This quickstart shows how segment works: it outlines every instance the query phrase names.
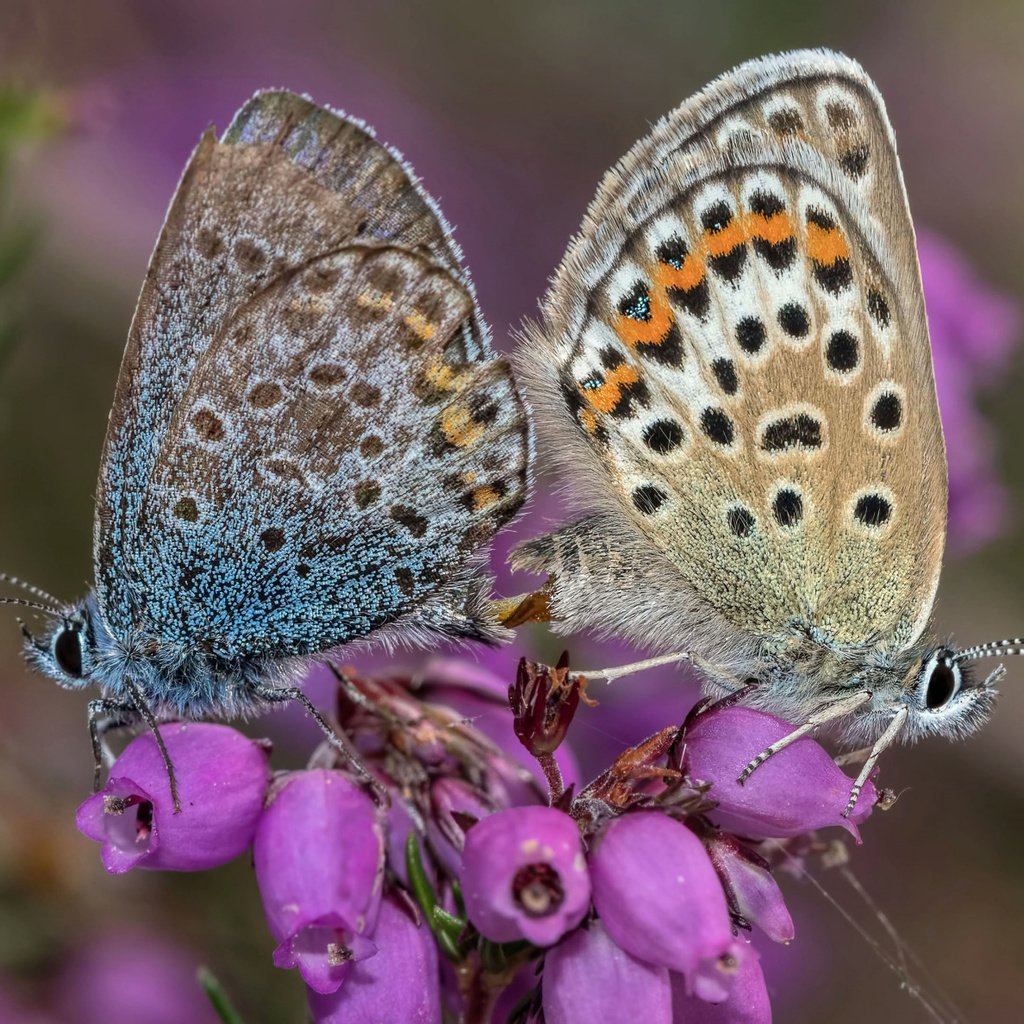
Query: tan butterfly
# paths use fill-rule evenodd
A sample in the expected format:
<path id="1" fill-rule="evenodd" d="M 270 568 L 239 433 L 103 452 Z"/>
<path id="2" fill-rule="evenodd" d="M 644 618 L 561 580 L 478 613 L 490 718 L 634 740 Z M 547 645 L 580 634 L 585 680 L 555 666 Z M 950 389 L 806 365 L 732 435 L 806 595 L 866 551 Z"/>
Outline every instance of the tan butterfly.
<path id="1" fill-rule="evenodd" d="M 858 63 L 821 49 L 755 59 L 728 73 L 664 118 L 609 172 L 568 250 L 517 360 L 537 417 L 540 439 L 571 485 L 583 517 L 517 549 L 512 564 L 550 575 L 546 588 L 521 605 L 517 616 L 550 617 L 563 632 L 587 629 L 623 637 L 668 654 L 647 664 L 687 657 L 702 670 L 711 693 L 749 688 L 745 701 L 800 724 L 793 734 L 751 760 L 743 777 L 778 749 L 817 726 L 841 719 L 845 739 L 874 744 L 852 793 L 848 812 L 881 751 L 897 737 L 969 733 L 986 720 L 1003 667 L 975 683 L 964 663 L 984 655 L 1019 653 L 1014 640 L 958 651 L 927 634 L 942 559 L 947 505 L 946 462 L 915 243 L 895 142 L 880 94 Z"/>

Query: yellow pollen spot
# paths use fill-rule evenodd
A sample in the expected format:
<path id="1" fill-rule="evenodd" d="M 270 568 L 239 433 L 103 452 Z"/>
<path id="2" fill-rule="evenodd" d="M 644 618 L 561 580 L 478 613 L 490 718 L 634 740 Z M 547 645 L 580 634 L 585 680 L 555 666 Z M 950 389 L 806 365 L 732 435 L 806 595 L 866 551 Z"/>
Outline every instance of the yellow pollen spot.
<path id="1" fill-rule="evenodd" d="M 481 438 L 485 431 L 485 426 L 475 421 L 469 411 L 463 407 L 456 405 L 445 408 L 441 414 L 440 421 L 441 429 L 449 443 L 457 447 L 466 447 L 473 444 Z"/>
<path id="2" fill-rule="evenodd" d="M 433 339 L 436 332 L 435 327 L 427 318 L 423 313 L 417 310 L 405 317 L 404 322 L 422 341 L 429 341 Z"/>
<path id="3" fill-rule="evenodd" d="M 524 840 L 521 844 L 521 851 L 526 854 L 532 854 L 536 852 L 540 849 L 540 842 L 535 838 Z"/>

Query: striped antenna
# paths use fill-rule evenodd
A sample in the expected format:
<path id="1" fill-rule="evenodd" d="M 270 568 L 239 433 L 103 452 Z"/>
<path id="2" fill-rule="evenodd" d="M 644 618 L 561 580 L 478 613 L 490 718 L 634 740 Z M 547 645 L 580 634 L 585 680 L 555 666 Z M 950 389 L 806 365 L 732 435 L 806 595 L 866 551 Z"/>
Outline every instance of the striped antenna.
<path id="1" fill-rule="evenodd" d="M 59 600 L 47 592 L 12 575 L 5 573 L 0 573 L 0 582 L 5 582 L 18 587 L 38 598 L 46 601 L 55 607 L 59 607 L 61 603 Z"/>
<path id="2" fill-rule="evenodd" d="M 60 618 L 64 616 L 64 612 L 57 608 L 34 601 L 21 598 L 1 597 L 0 604 L 14 605 L 44 612 L 55 617 Z"/>
<path id="3" fill-rule="evenodd" d="M 970 661 L 986 657 L 996 657 L 1024 655 L 1024 638 L 1011 638 L 1002 640 L 994 641 L 962 650 L 956 654 L 954 661 L 958 662 L 965 661 Z"/>

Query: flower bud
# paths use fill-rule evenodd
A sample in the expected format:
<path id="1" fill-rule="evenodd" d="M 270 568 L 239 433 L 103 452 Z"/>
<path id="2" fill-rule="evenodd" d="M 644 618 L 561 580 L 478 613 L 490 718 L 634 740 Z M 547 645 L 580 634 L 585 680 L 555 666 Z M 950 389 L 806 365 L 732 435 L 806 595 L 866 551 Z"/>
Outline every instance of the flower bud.
<path id="1" fill-rule="evenodd" d="M 610 936 L 618 946 L 647 963 L 664 966 L 685 976 L 691 987 L 729 953 L 734 942 L 724 892 L 702 842 L 685 826 L 664 814 L 652 811 L 630 813 L 611 821 L 589 859 L 595 908 Z"/>
<path id="2" fill-rule="evenodd" d="M 545 1024 L 633 1024 L 636 1020 L 649 1024 L 673 1024 L 672 991 L 667 969 L 637 959 L 614 943 L 600 921 L 592 921 L 587 928 L 581 928 L 566 937 L 545 955 L 542 994 Z"/>
<path id="3" fill-rule="evenodd" d="M 513 712 L 515 734 L 530 753 L 536 757 L 552 754 L 563 741 L 578 707 L 581 695 L 582 677 L 570 675 L 568 654 L 564 652 L 555 668 L 520 658 L 515 683 L 509 687 L 508 699 Z"/>

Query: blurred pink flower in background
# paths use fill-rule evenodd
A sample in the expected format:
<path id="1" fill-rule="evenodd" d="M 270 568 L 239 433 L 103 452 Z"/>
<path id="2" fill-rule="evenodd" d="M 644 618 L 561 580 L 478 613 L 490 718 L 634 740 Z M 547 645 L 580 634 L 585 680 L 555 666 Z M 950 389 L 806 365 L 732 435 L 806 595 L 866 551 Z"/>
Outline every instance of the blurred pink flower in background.
<path id="1" fill-rule="evenodd" d="M 977 406 L 979 393 L 997 383 L 1000 374 L 1007 369 L 1020 342 L 1021 316 L 1019 305 L 983 282 L 971 265 L 952 245 L 926 229 L 918 232 L 918 247 L 931 336 L 937 388 L 950 468 L 949 546 L 958 553 L 973 549 L 996 537 L 1007 526 L 1008 498 L 999 477 L 996 440 L 991 426 Z"/>
<path id="2" fill-rule="evenodd" d="M 204 996 L 196 979 L 197 962 L 194 956 L 159 936 L 135 931 L 123 923 L 117 933 L 95 936 L 80 945 L 58 979 L 55 999 L 56 1021 L 78 1024 L 214 1024 L 218 1018 Z"/>

